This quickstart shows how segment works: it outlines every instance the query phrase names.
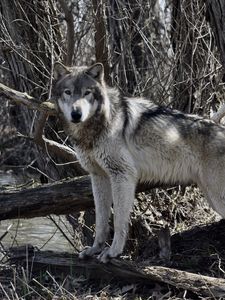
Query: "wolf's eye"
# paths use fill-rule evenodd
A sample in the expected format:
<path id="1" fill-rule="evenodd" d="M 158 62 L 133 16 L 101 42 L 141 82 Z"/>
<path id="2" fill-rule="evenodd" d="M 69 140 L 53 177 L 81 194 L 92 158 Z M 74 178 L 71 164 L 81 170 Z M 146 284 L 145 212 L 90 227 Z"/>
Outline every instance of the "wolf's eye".
<path id="1" fill-rule="evenodd" d="M 91 90 L 87 90 L 84 92 L 84 96 L 88 96 L 91 92 Z"/>
<path id="2" fill-rule="evenodd" d="M 64 92 L 66 95 L 71 95 L 71 91 L 69 89 L 65 89 Z"/>

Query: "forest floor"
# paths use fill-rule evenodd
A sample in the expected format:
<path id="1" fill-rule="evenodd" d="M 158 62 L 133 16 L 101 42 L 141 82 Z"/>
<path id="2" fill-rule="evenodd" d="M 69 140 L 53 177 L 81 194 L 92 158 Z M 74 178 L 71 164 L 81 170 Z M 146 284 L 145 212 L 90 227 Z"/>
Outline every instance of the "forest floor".
<path id="1" fill-rule="evenodd" d="M 197 187 L 177 188 L 166 189 L 168 190 L 156 189 L 148 193 L 139 193 L 135 202 L 134 212 L 131 218 L 132 224 L 124 256 L 120 259 L 150 266 L 162 266 L 209 276 L 217 278 L 225 278 L 225 222 L 207 205 Z M 96 276 L 90 276 L 88 271 L 74 275 L 68 269 L 56 272 L 47 265 L 41 268 L 35 268 L 35 261 L 30 268 L 30 262 L 21 263 L 10 260 L 10 253 L 2 249 L 3 258 L 0 267 L 0 299 L 33 299 L 50 299 L 54 300 L 73 299 L 117 300 L 122 299 L 216 299 L 214 295 L 206 297 L 188 291 L 179 286 L 179 288 L 166 284 L 154 282 L 149 283 L 138 281 L 138 282 L 122 279 L 116 276 Z"/>

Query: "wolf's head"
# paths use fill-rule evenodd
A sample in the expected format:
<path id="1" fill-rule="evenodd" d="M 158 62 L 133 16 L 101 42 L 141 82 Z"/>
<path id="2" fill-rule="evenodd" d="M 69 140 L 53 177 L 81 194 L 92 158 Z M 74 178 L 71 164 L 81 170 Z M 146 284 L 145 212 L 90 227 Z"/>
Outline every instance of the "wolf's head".
<path id="1" fill-rule="evenodd" d="M 103 64 L 97 63 L 90 67 L 74 67 L 70 68 L 66 67 L 59 63 L 56 63 L 54 69 L 54 76 L 55 82 L 53 90 L 54 97 L 56 98 L 59 109 L 64 116 L 67 121 L 75 123 L 85 122 L 98 113 L 100 113 L 105 105 L 106 96 L 105 94 L 104 73 Z"/>

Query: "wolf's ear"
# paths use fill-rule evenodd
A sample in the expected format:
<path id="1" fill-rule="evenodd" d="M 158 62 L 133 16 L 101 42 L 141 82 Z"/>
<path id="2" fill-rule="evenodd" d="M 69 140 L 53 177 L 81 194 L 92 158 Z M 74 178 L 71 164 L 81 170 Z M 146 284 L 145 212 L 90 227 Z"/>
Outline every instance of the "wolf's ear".
<path id="1" fill-rule="evenodd" d="M 57 62 L 54 64 L 53 75 L 54 79 L 56 80 L 60 79 L 63 76 L 69 73 L 69 72 L 68 68 L 59 62 Z"/>
<path id="2" fill-rule="evenodd" d="M 102 81 L 104 77 L 104 69 L 103 64 L 99 63 L 97 63 L 87 69 L 85 72 L 86 74 L 90 76 L 94 79 L 98 81 Z"/>

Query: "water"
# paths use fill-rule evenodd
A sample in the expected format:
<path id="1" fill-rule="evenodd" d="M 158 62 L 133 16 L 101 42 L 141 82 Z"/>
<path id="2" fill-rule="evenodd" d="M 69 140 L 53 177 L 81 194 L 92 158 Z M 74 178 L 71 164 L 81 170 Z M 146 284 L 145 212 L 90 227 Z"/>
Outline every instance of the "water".
<path id="1" fill-rule="evenodd" d="M 10 246 L 15 246 L 27 244 L 30 244 L 37 247 L 42 249 L 47 250 L 74 252 L 74 250 L 72 246 L 63 235 L 54 223 L 47 217 L 37 217 L 39 218 L 25 219 L 20 219 L 0 221 L 0 239 L 3 234 L 8 230 L 8 232 L 5 237 L 1 241 L 2 245 L 7 248 Z M 0 171 L 0 188 L 5 185 L 10 185 L 21 184 L 24 178 L 20 178 L 8 172 L 4 172 Z M 72 242 L 72 229 L 70 225 L 63 216 L 58 217 L 54 215 L 54 219 L 57 224 L 69 238 Z"/>

